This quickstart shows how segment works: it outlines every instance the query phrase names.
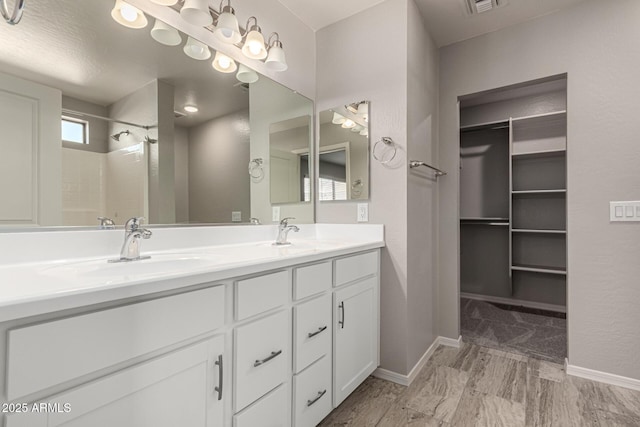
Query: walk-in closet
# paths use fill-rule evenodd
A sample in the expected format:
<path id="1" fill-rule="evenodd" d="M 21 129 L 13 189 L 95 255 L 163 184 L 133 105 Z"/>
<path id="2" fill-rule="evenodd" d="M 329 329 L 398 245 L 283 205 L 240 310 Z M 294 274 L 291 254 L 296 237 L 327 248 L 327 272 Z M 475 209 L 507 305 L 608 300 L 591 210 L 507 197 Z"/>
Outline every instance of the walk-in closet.
<path id="1" fill-rule="evenodd" d="M 481 345 L 513 351 L 562 364 L 566 355 L 567 201 L 567 134 L 566 75 L 467 96 L 460 97 L 460 264 L 461 328 L 463 340 Z"/>

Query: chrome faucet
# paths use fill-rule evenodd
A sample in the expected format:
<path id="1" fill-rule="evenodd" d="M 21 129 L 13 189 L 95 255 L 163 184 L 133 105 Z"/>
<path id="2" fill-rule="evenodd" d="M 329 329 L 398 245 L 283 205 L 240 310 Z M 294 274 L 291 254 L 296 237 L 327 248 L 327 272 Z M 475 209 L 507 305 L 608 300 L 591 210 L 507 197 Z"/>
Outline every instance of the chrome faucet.
<path id="1" fill-rule="evenodd" d="M 125 240 L 121 250 L 120 257 L 117 259 L 109 260 L 109 262 L 126 262 L 147 259 L 151 256 L 140 256 L 141 239 L 148 239 L 152 236 L 152 231 L 140 227 L 141 222 L 145 219 L 142 217 L 132 217 L 125 224 Z"/>
<path id="2" fill-rule="evenodd" d="M 99 229 L 110 230 L 115 229 L 115 223 L 111 218 L 105 217 L 98 217 L 97 220 L 100 221 Z"/>
<path id="3" fill-rule="evenodd" d="M 297 226 L 288 224 L 288 221 L 296 218 L 288 217 L 281 220 L 279 226 L 278 231 L 278 235 L 274 244 L 278 246 L 286 245 L 290 245 L 291 243 L 287 241 L 287 238 L 289 231 L 299 232 L 299 228 Z"/>

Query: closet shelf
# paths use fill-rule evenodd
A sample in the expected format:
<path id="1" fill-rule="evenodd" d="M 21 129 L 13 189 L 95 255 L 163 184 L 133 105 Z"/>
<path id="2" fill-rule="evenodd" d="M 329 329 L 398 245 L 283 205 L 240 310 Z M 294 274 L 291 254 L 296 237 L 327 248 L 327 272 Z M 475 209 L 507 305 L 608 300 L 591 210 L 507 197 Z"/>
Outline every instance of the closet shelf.
<path id="1" fill-rule="evenodd" d="M 518 271 L 535 272 L 540 273 L 562 275 L 566 275 L 567 273 L 565 268 L 548 266 L 538 266 L 521 264 L 519 265 L 512 265 L 510 269 Z"/>
<path id="2" fill-rule="evenodd" d="M 515 228 L 511 230 L 515 233 L 528 233 L 547 234 L 567 234 L 566 230 L 541 229 L 515 229 Z"/>
<path id="3" fill-rule="evenodd" d="M 560 194 L 565 193 L 568 191 L 565 189 L 550 189 L 546 190 L 518 190 L 512 191 L 512 194 L 516 195 L 521 194 Z"/>
<path id="4" fill-rule="evenodd" d="M 503 226 L 507 227 L 510 225 L 509 222 L 502 222 L 482 221 L 461 221 L 461 225 L 466 225 L 487 226 Z"/>
<path id="5" fill-rule="evenodd" d="M 463 221 L 509 221 L 509 218 L 503 217 L 461 217 L 460 220 Z"/>
<path id="6" fill-rule="evenodd" d="M 509 127 L 509 120 L 501 120 L 499 121 L 494 121 L 475 124 L 463 126 L 459 127 L 461 132 L 469 131 L 482 130 L 488 130 L 493 127 L 497 127 L 501 128 L 504 126 Z"/>
<path id="7" fill-rule="evenodd" d="M 560 110 L 560 111 L 531 115 L 527 116 L 517 117 L 513 117 L 512 120 L 514 122 L 530 120 L 542 119 L 549 118 L 562 118 L 566 117 L 567 110 Z"/>
<path id="8" fill-rule="evenodd" d="M 550 150 L 543 150 L 512 153 L 512 157 L 517 159 L 524 158 L 540 158 L 561 156 L 566 154 L 566 149 L 554 149 Z"/>

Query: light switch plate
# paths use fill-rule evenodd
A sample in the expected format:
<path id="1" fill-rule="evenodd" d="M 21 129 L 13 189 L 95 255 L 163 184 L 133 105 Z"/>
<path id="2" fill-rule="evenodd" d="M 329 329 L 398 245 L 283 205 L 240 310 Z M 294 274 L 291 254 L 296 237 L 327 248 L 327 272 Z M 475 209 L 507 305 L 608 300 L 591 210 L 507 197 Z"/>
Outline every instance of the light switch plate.
<path id="1" fill-rule="evenodd" d="M 280 220 L 280 206 L 273 206 L 272 209 L 272 221 L 277 222 L 281 221 Z"/>
<path id="2" fill-rule="evenodd" d="M 640 222 L 640 201 L 617 201 L 613 202 L 610 202 L 610 222 Z"/>
<path id="3" fill-rule="evenodd" d="M 368 203 L 358 203 L 357 206 L 357 222 L 368 222 Z"/>
<path id="4" fill-rule="evenodd" d="M 242 215 L 241 211 L 232 211 L 232 222 L 241 222 L 242 220 Z"/>

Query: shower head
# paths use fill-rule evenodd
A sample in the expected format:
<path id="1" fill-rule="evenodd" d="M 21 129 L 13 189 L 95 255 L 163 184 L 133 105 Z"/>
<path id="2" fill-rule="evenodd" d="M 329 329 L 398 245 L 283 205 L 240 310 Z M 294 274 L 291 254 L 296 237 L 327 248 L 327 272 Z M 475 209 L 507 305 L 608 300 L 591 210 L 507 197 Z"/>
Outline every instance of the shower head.
<path id="1" fill-rule="evenodd" d="M 129 135 L 130 133 L 130 131 L 129 130 L 125 130 L 117 133 L 113 135 L 110 137 L 116 141 L 120 141 L 120 137 L 123 135 Z"/>

